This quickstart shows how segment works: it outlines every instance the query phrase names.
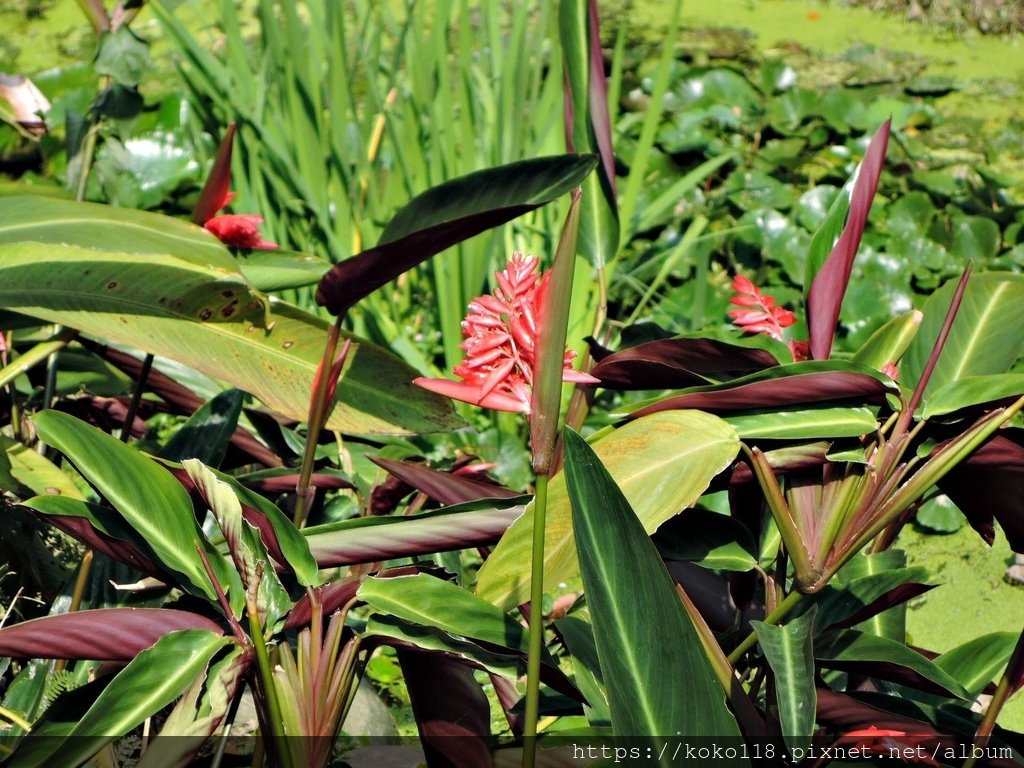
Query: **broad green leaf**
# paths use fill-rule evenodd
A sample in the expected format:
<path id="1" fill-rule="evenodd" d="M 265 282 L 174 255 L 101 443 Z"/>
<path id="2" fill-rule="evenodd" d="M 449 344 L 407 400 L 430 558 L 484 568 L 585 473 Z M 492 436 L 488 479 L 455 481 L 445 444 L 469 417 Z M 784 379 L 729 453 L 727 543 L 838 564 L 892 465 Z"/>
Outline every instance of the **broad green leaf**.
<path id="1" fill-rule="evenodd" d="M 815 656 L 819 664 L 826 668 L 847 670 L 854 669 L 871 676 L 886 679 L 893 679 L 920 687 L 924 686 L 932 692 L 947 693 L 962 699 L 968 698 L 967 691 L 957 680 L 934 663 L 901 642 L 853 630 L 845 630 L 820 638 L 815 648 Z M 909 681 L 916 679 L 916 683 Z"/>
<path id="2" fill-rule="evenodd" d="M 196 549 L 201 548 L 224 585 L 230 583 L 229 572 L 234 573 L 221 554 L 208 541 L 198 526 L 189 496 L 172 475 L 139 451 L 87 424 L 58 411 L 48 410 L 36 414 L 33 420 L 42 440 L 62 452 L 147 543 L 158 558 L 169 569 L 183 576 L 191 591 L 213 600 L 217 598 Z"/>
<path id="3" fill-rule="evenodd" d="M 220 267 L 205 267 L 174 256 L 151 254 L 142 259 L 130 252 L 113 252 L 73 246 L 25 242 L 4 246 L 0 274 L 0 305 L 179 362 L 255 395 L 272 408 L 295 419 L 305 420 L 313 378 L 323 352 L 327 322 L 289 305 L 271 301 L 269 314 L 263 297 L 253 293 L 238 272 L 229 273 Z M 391 354 L 366 342 L 355 342 L 336 397 L 339 403 L 327 420 L 328 428 L 360 433 L 392 433 L 438 431 L 459 425 L 450 402 L 411 384 L 416 373 Z"/>
<path id="4" fill-rule="evenodd" d="M 16 768 L 43 768 L 57 764 L 68 767 L 81 765 L 102 748 L 172 702 L 192 684 L 197 675 L 201 675 L 214 655 L 233 641 L 204 630 L 186 630 L 165 635 L 151 647 L 141 653 L 116 676 L 97 698 L 95 702 L 62 741 L 44 752 L 33 750 L 32 759 L 20 760 L 16 757 L 6 764 Z"/>
<path id="5" fill-rule="evenodd" d="M 871 336 L 851 358 L 851 362 L 880 370 L 887 364 L 899 361 L 915 336 L 923 318 L 922 313 L 916 309 L 891 319 L 875 332 Z"/>
<path id="6" fill-rule="evenodd" d="M 959 310 L 946 343 L 925 392 L 926 407 L 931 397 L 947 386 L 965 378 L 1007 373 L 1024 350 L 1024 275 L 991 272 L 972 275 L 967 284 Z M 902 365 L 903 381 L 910 387 L 919 380 L 949 308 L 958 280 L 951 280 L 931 296 L 923 307 L 924 318 L 919 331 L 904 356 Z"/>
<path id="7" fill-rule="evenodd" d="M 300 252 L 276 250 L 254 250 L 237 257 L 238 266 L 249 283 L 257 290 L 267 292 L 276 291 L 307 286 L 316 284 L 331 267 L 330 263 L 314 255 Z"/>
<path id="8" fill-rule="evenodd" d="M 967 376 L 951 382 L 933 391 L 919 414 L 922 420 L 951 413 L 964 408 L 991 403 L 1002 400 L 1015 399 L 1024 394 L 1024 373 L 1004 373 L 979 376 Z"/>
<path id="9" fill-rule="evenodd" d="M 819 611 L 818 629 L 822 632 L 837 622 L 845 622 L 874 603 L 880 611 L 855 625 L 858 630 L 902 642 L 906 639 L 906 601 L 931 589 L 928 585 L 929 573 L 923 566 L 907 567 L 907 553 L 898 549 L 888 549 L 878 553 L 857 555 L 846 564 L 816 600 Z"/>
<path id="10" fill-rule="evenodd" d="M 578 434 L 566 428 L 563 433 L 566 481 L 571 502 L 575 544 L 580 558 L 580 567 L 604 684 L 608 694 L 612 726 L 616 736 L 648 739 L 655 753 L 672 733 L 692 737 L 740 738 L 737 725 L 725 704 L 725 695 L 704 652 L 702 642 L 680 602 L 673 583 L 655 547 L 624 496 L 595 453 Z M 746 761 L 726 760 L 724 764 L 739 765 Z M 670 759 L 658 761 L 664 765 L 672 764 Z"/>
<path id="11" fill-rule="evenodd" d="M 959 681 L 967 691 L 968 697 L 972 699 L 978 696 L 986 686 L 998 677 L 1008 662 L 1018 640 L 1018 634 L 1013 632 L 995 632 L 976 637 L 939 656 L 935 661 L 935 665 Z"/>
<path id="12" fill-rule="evenodd" d="M 914 516 L 914 524 L 919 527 L 929 532 L 941 534 L 949 534 L 960 530 L 967 522 L 964 514 L 947 495 L 939 495 L 928 499 L 919 507 Z"/>
<path id="13" fill-rule="evenodd" d="M 663 524 L 654 535 L 654 542 L 663 559 L 694 562 L 708 569 L 748 572 L 758 564 L 757 545 L 750 530 L 738 520 L 730 516 L 698 507 L 686 511 Z"/>
<path id="14" fill-rule="evenodd" d="M 153 213 L 106 205 L 32 196 L 6 197 L 0 211 L 0 246 L 30 242 L 57 245 L 72 245 L 97 251 L 157 256 L 162 255 L 170 256 L 202 269 L 216 271 L 225 276 L 241 277 L 238 264 L 224 245 L 211 234 L 200 227 L 181 220 Z M 4 247 L 0 249 L 7 257 L 8 249 Z"/>
<path id="15" fill-rule="evenodd" d="M 424 574 L 410 576 L 368 579 L 359 588 L 358 597 L 376 610 L 404 620 L 439 629 L 455 635 L 482 641 L 523 653 L 527 653 L 527 633 L 519 623 L 499 608 L 452 583 Z"/>
<path id="16" fill-rule="evenodd" d="M 129 29 L 128 25 L 121 25 L 101 35 L 98 51 L 93 66 L 98 74 L 110 76 L 116 83 L 127 86 L 137 86 L 142 80 L 150 66 L 149 46 Z"/>
<path id="17" fill-rule="evenodd" d="M 751 622 L 761 648 L 775 676 L 774 690 L 784 739 L 789 750 L 805 750 L 810 744 L 810 738 L 814 731 L 817 696 L 816 692 L 813 644 L 813 627 L 816 613 L 813 608 L 805 614 L 792 619 L 782 626 L 771 625 L 760 621 Z"/>
<path id="18" fill-rule="evenodd" d="M 261 623 L 269 635 L 275 632 L 281 619 L 291 607 L 290 597 L 278 578 L 258 530 L 244 519 L 240 501 L 228 484 L 220 480 L 212 470 L 196 459 L 187 459 L 181 463 L 217 521 L 249 601 L 256 605 Z"/>
<path id="19" fill-rule="evenodd" d="M 773 412 L 749 414 L 723 417 L 736 431 L 741 440 L 761 438 L 782 439 L 857 437 L 874 431 L 878 425 L 874 413 L 866 407 L 849 407 L 845 408 L 821 408 L 802 410 L 778 410 Z"/>
<path id="20" fill-rule="evenodd" d="M 523 672 L 522 656 L 518 654 L 505 654 L 483 648 L 478 644 L 440 629 L 410 621 L 385 613 L 374 613 L 368 616 L 365 628 L 361 634 L 366 639 L 379 639 L 384 645 L 393 640 L 399 644 L 410 644 L 422 650 L 442 652 L 453 655 L 488 671 L 509 679 L 515 679 Z"/>
<path id="21" fill-rule="evenodd" d="M 706 489 L 714 477 L 732 461 L 740 447 L 734 429 L 714 416 L 696 411 L 666 411 L 632 421 L 596 442 L 594 450 L 623 492 L 649 534 L 671 517 L 692 505 Z M 511 525 L 480 571 L 477 592 L 482 598 L 509 610 L 528 599 L 530 587 L 530 559 L 533 513 L 530 505 L 524 514 Z M 578 580 L 578 563 L 572 537 L 572 516 L 563 473 L 554 476 L 549 485 L 546 521 L 545 584 Z"/>
<path id="22" fill-rule="evenodd" d="M 63 472 L 45 457 L 21 443 L 0 434 L 0 445 L 10 462 L 10 474 L 14 480 L 39 495 L 58 495 L 80 500 L 84 498 L 81 492 L 69 476 Z"/>

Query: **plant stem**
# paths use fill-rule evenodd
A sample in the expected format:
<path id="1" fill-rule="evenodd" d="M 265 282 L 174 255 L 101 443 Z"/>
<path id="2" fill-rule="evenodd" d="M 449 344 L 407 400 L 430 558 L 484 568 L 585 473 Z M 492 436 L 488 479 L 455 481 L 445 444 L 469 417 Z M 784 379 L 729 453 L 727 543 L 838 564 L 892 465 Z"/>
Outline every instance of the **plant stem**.
<path id="1" fill-rule="evenodd" d="M 300 528 L 305 525 L 315 488 L 311 490 L 310 486 L 318 439 L 327 411 L 329 396 L 333 389 L 330 380 L 340 335 L 341 315 L 328 328 L 324 352 L 319 365 L 310 402 L 305 450 L 296 489 L 296 500 L 293 516 L 294 524 Z"/>
<path id="2" fill-rule="evenodd" d="M 28 722 L 18 714 L 0 705 L 0 716 L 6 719 L 14 725 L 28 733 L 32 728 L 31 723 Z"/>
<path id="3" fill-rule="evenodd" d="M 276 755 L 278 763 L 283 768 L 301 768 L 301 763 L 295 763 L 289 749 L 286 736 L 281 732 L 283 721 L 282 711 L 274 680 L 268 652 L 262 628 L 259 623 L 257 608 L 251 601 L 247 609 L 249 628 L 257 659 L 258 680 L 267 704 L 269 733 L 265 735 L 269 740 Z"/>
<path id="4" fill-rule="evenodd" d="M 154 354 L 147 354 L 143 360 L 141 369 L 138 375 L 129 406 L 124 421 L 120 435 L 121 442 L 127 443 L 131 433 L 131 426 L 134 420 L 138 410 L 145 387 L 148 376 L 154 360 Z"/>
<path id="5" fill-rule="evenodd" d="M 540 666 L 544 635 L 543 606 L 544 583 L 543 585 L 548 475 L 542 473 L 537 476 L 534 505 L 532 558 L 529 636 L 527 667 L 527 683 L 525 707 L 523 768 L 534 768 L 536 757 L 536 746 L 537 724 L 539 710 Z"/>
<path id="6" fill-rule="evenodd" d="M 765 617 L 763 624 L 776 625 L 798 604 L 803 597 L 803 593 L 793 590 L 778 606 Z M 757 643 L 757 633 L 751 632 L 732 652 L 728 657 L 729 664 L 735 666 L 745 653 Z"/>
<path id="7" fill-rule="evenodd" d="M 77 612 L 80 608 L 84 597 L 84 593 L 88 580 L 94 556 L 94 551 L 90 548 L 85 551 L 81 558 L 73 592 L 68 610 L 69 613 Z M 67 659 L 56 659 L 53 668 L 55 672 L 63 670 L 66 665 Z"/>

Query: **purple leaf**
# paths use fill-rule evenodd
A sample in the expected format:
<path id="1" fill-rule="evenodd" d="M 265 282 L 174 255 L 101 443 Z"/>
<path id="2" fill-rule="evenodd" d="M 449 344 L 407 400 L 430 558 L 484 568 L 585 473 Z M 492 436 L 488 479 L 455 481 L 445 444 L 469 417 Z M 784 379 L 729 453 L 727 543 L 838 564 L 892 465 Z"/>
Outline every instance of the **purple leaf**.
<path id="1" fill-rule="evenodd" d="M 489 700 L 475 679 L 473 669 L 441 654 L 404 649 L 398 649 L 398 656 L 428 765 L 452 768 L 476 768 L 492 763 L 488 744 L 490 737 Z"/>
<path id="2" fill-rule="evenodd" d="M 851 194 L 849 212 L 846 226 L 834 246 L 828 258 L 814 277 L 807 295 L 807 320 L 811 359 L 823 360 L 829 358 L 842 302 L 850 277 L 855 256 L 859 247 L 883 166 L 891 128 L 891 119 L 882 124 L 872 139 L 864 158 Z"/>
<path id="3" fill-rule="evenodd" d="M 591 374 L 600 380 L 602 386 L 613 389 L 632 390 L 679 388 L 707 384 L 705 375 L 728 378 L 756 372 L 780 364 L 767 350 L 743 347 L 712 339 L 696 338 L 675 338 L 648 342 L 607 355 L 591 370 Z"/>
<path id="4" fill-rule="evenodd" d="M 684 393 L 658 401 L 629 414 L 629 418 L 637 418 L 660 411 L 675 409 L 698 409 L 713 413 L 724 413 L 755 408 L 764 408 L 852 399 L 863 400 L 879 398 L 889 390 L 888 386 L 877 378 L 867 374 L 848 371 L 821 371 L 761 380 L 733 386 L 720 386 L 709 390 Z"/>
<path id="5" fill-rule="evenodd" d="M 110 536 L 96 529 L 86 518 L 74 516 L 56 515 L 42 515 L 42 519 L 70 536 L 116 561 L 126 564 L 147 575 L 169 584 L 175 582 L 167 573 L 130 543 Z"/>
<path id="6" fill-rule="evenodd" d="M 414 517 L 382 518 L 363 518 L 373 523 L 321 533 L 311 533 L 306 536 L 314 557 L 321 568 L 372 562 L 382 562 L 390 559 L 491 545 L 497 542 L 511 523 L 523 513 L 522 505 L 508 508 L 483 510 L 436 515 L 427 514 Z"/>
<path id="7" fill-rule="evenodd" d="M 222 628 L 210 619 L 195 613 L 165 608 L 108 608 L 82 611 L 33 619 L 0 630 L 0 656 L 22 659 L 38 658 L 79 659 L 106 661 L 129 661 L 169 632 L 188 629 L 206 629 L 218 635 L 224 635 Z"/>
<path id="8" fill-rule="evenodd" d="M 993 521 L 998 519 L 1012 551 L 1024 552 L 1024 487 L 1024 447 L 1007 437 L 997 434 L 984 443 L 970 456 L 946 475 L 938 484 L 939 489 L 949 497 L 963 513 L 972 527 L 991 545 L 995 536 Z M 944 443 L 936 447 L 933 453 L 943 447 Z"/>
<path id="9" fill-rule="evenodd" d="M 447 506 L 489 498 L 498 498 L 503 499 L 514 498 L 521 494 L 517 492 L 489 482 L 463 477 L 432 469 L 423 464 L 397 461 L 376 457 L 369 457 L 373 462 L 404 482 L 433 499 Z"/>
<path id="10" fill-rule="evenodd" d="M 341 315 L 362 298 L 424 261 L 449 247 L 516 218 L 545 204 L 576 187 L 595 167 L 598 158 L 591 156 L 561 155 L 523 161 L 477 172 L 446 182 L 425 192 L 414 199 L 394 217 L 385 230 L 379 244 L 338 264 L 322 278 L 316 294 L 316 302 L 335 315 Z"/>

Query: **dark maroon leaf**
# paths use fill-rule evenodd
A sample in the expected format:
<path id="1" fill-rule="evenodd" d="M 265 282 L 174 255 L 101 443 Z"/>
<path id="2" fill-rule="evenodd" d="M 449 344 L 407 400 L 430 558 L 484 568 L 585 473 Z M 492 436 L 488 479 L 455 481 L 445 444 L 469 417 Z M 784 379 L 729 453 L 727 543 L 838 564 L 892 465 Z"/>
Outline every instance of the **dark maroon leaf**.
<path id="1" fill-rule="evenodd" d="M 725 413 L 755 408 L 775 407 L 852 399 L 862 402 L 878 399 L 888 391 L 886 384 L 871 375 L 847 371 L 822 371 L 761 380 L 737 385 L 723 385 L 668 397 L 631 413 L 628 418 L 637 418 L 664 410 L 679 409 L 698 409 L 713 413 Z"/>
<path id="2" fill-rule="evenodd" d="M 824 464 L 828 461 L 827 453 L 831 446 L 828 442 L 820 441 L 808 444 L 789 446 L 784 448 L 766 451 L 764 455 L 772 469 L 779 473 L 794 471 Z M 730 497 L 732 501 L 732 488 L 739 485 L 744 485 L 754 481 L 755 477 L 750 464 L 743 458 L 735 464 L 732 474 L 729 478 Z M 743 520 L 750 525 L 753 520 L 748 508 L 754 502 L 763 500 L 763 493 L 757 489 L 754 496 L 746 499 L 747 503 L 739 508 L 748 510 Z M 760 530 L 759 524 L 751 530 Z"/>
<path id="3" fill-rule="evenodd" d="M 933 589 L 935 585 L 931 585 L 916 583 L 906 583 L 897 587 L 871 603 L 861 608 L 849 617 L 821 629 L 837 629 L 850 628 L 863 621 L 867 620 L 888 609 L 912 599 Z"/>
<path id="4" fill-rule="evenodd" d="M 751 373 L 779 365 L 779 361 L 766 350 L 739 346 L 711 339 L 699 338 L 677 338 L 648 342 L 601 357 L 599 362 L 590 373 L 600 380 L 602 387 L 627 390 L 664 389 L 698 386 L 708 383 L 706 376 L 713 378 L 730 378 Z"/>
<path id="5" fill-rule="evenodd" d="M 373 462 L 404 482 L 435 500 L 447 506 L 490 498 L 509 499 L 521 495 L 517 492 L 482 480 L 463 477 L 432 469 L 423 464 L 397 461 L 376 457 L 369 457 Z"/>
<path id="6" fill-rule="evenodd" d="M 1010 546 L 1016 552 L 1024 552 L 1024 448 L 1020 444 L 997 433 L 939 481 L 938 486 L 964 514 L 972 527 L 991 545 L 995 537 L 994 520 L 998 520 Z M 943 447 L 944 443 L 936 447 L 935 452 Z"/>
<path id="7" fill-rule="evenodd" d="M 36 658 L 81 659 L 108 661 L 129 661 L 169 632 L 188 629 L 205 629 L 220 635 L 224 634 L 222 628 L 210 619 L 195 613 L 165 608 L 107 608 L 43 617 L 0 629 L 0 656 L 22 659 Z"/>
<path id="8" fill-rule="evenodd" d="M 833 248 L 828 258 L 814 277 L 807 294 L 807 320 L 811 359 L 823 360 L 829 358 L 842 301 L 850 278 L 854 259 L 858 250 L 885 159 L 891 125 L 891 118 L 881 125 L 871 141 L 860 168 L 859 174 L 852 190 L 848 217 L 845 228 Z"/>
<path id="9" fill-rule="evenodd" d="M 952 747 L 958 744 L 959 740 L 938 730 L 930 723 L 890 713 L 849 696 L 826 689 L 817 689 L 818 704 L 816 720 L 822 725 L 841 733 L 846 733 L 866 730 L 870 728 L 899 731 L 915 736 L 923 743 L 940 743 L 944 746 Z"/>
<path id="10" fill-rule="evenodd" d="M 245 487 L 250 488 L 262 494 L 277 494 L 294 492 L 299 478 L 298 473 L 269 475 L 255 478 L 239 479 Z M 347 489 L 354 488 L 353 483 L 338 475 L 322 473 L 313 473 L 310 478 L 310 486 L 326 490 Z"/>
<path id="11" fill-rule="evenodd" d="M 1009 681 L 1011 695 L 1018 690 L 1024 685 L 1024 632 L 1022 632 L 1015 647 L 1007 666 L 1005 673 Z"/>
<path id="12" fill-rule="evenodd" d="M 508 508 L 473 511 L 439 515 L 428 514 L 403 518 L 365 518 L 358 522 L 371 522 L 375 525 L 365 525 L 322 533 L 312 532 L 307 535 L 307 540 L 314 557 L 321 568 L 372 562 L 382 562 L 390 559 L 491 545 L 497 542 L 511 523 L 524 512 L 522 505 Z"/>
<path id="13" fill-rule="evenodd" d="M 489 747 L 490 728 L 489 703 L 485 693 L 475 679 L 473 669 L 444 655 L 400 648 L 397 653 L 428 765 L 452 768 L 476 768 L 492 764 Z"/>
<path id="14" fill-rule="evenodd" d="M 415 266 L 449 247 L 518 217 L 547 203 L 574 188 L 592 171 L 598 161 L 595 156 L 562 155 L 527 160 L 477 172 L 446 182 L 419 195 L 398 212 L 386 228 L 378 245 L 338 264 L 322 278 L 316 294 L 316 301 L 334 315 L 341 315 L 359 300 Z"/>
<path id="15" fill-rule="evenodd" d="M 86 518 L 73 516 L 51 515 L 40 515 L 46 522 L 93 549 L 106 555 L 112 559 L 125 564 L 147 575 L 167 583 L 175 583 L 173 579 L 156 564 L 128 542 L 110 536 L 96 529 Z"/>

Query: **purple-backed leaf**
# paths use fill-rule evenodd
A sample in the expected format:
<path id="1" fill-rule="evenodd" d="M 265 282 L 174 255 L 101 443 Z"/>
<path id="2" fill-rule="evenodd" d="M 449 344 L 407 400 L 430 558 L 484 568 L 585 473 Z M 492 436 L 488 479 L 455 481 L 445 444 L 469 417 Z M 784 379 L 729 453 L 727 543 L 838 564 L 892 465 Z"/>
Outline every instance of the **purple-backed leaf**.
<path id="1" fill-rule="evenodd" d="M 452 768 L 476 768 L 492 763 L 489 749 L 490 733 L 489 703 L 486 695 L 475 678 L 473 669 L 442 654 L 403 649 L 398 649 L 398 657 L 428 765 L 443 765 Z"/>
<path id="2" fill-rule="evenodd" d="M 841 305 L 850 277 L 855 256 L 859 247 L 884 163 L 892 121 L 888 120 L 879 127 L 872 139 L 859 169 L 850 197 L 849 212 L 845 227 L 824 264 L 816 272 L 812 263 L 808 264 L 808 277 L 811 281 L 807 293 L 807 320 L 811 358 L 818 360 L 827 359 L 830 355 Z"/>
<path id="3" fill-rule="evenodd" d="M 629 413 L 628 417 L 633 419 L 663 410 L 682 409 L 698 409 L 713 413 L 725 413 L 756 408 L 775 408 L 780 406 L 849 400 L 874 402 L 888 392 L 896 392 L 896 385 L 890 378 L 872 369 L 838 361 L 810 361 L 775 367 L 725 384 L 693 388 L 647 402 Z"/>
<path id="4" fill-rule="evenodd" d="M 847 618 L 837 622 L 830 627 L 834 629 L 843 629 L 852 627 L 877 615 L 888 609 L 904 603 L 933 589 L 937 585 L 932 585 L 917 583 L 907 583 L 895 588 L 876 600 L 856 611 Z"/>
<path id="5" fill-rule="evenodd" d="M 508 499 L 518 497 L 520 493 L 495 484 L 432 469 L 424 464 L 391 460 L 378 457 L 369 457 L 373 462 L 412 487 L 444 505 L 454 505 L 489 498 Z"/>
<path id="6" fill-rule="evenodd" d="M 174 579 L 130 543 L 107 535 L 99 531 L 85 518 L 73 516 L 47 515 L 45 519 L 50 524 L 94 550 L 103 554 L 114 560 L 125 564 L 147 575 L 169 584 L 174 583 Z"/>
<path id="7" fill-rule="evenodd" d="M 1024 687 L 1024 632 L 1022 632 L 1015 647 L 1007 666 L 1005 674 L 1009 682 L 1011 695 L 1022 687 Z"/>
<path id="8" fill-rule="evenodd" d="M 708 383 L 708 377 L 715 379 L 741 376 L 779 365 L 779 361 L 766 350 L 735 345 L 713 339 L 699 338 L 675 338 L 648 342 L 607 355 L 591 370 L 591 374 L 600 380 L 604 388 L 628 390 L 663 389 L 699 386 Z"/>
<path id="9" fill-rule="evenodd" d="M 919 744 L 939 743 L 950 748 L 958 747 L 958 741 L 951 736 L 937 730 L 933 724 L 891 713 L 845 694 L 835 692 L 829 689 L 818 688 L 817 692 L 818 702 L 816 719 L 820 724 L 842 733 L 859 732 L 874 728 L 883 731 L 900 731 L 917 739 Z M 852 746 L 851 739 L 841 742 Z"/>
<path id="10" fill-rule="evenodd" d="M 977 450 L 939 481 L 938 486 L 964 514 L 971 525 L 989 545 L 995 538 L 994 520 L 998 520 L 1012 550 L 1016 552 L 1024 552 L 1024 487 L 1024 448 L 1017 442 L 1003 435 L 995 435 L 980 446 Z M 935 452 L 942 449 L 943 443 L 935 448 Z"/>
<path id="11" fill-rule="evenodd" d="M 778 474 L 823 465 L 828 461 L 827 455 L 831 443 L 821 441 L 799 445 L 789 446 L 764 452 L 764 456 L 773 470 Z M 730 491 L 735 487 L 751 483 L 756 479 L 750 465 L 744 458 L 735 464 L 732 474 L 728 478 L 728 484 Z M 759 490 L 757 498 L 764 498 Z"/>
<path id="12" fill-rule="evenodd" d="M 191 219 L 195 224 L 203 225 L 228 203 L 231 174 L 231 165 L 233 142 L 236 126 L 232 121 L 228 126 L 219 148 L 210 172 L 199 199 L 192 213 Z"/>
<path id="13" fill-rule="evenodd" d="M 219 635 L 224 635 L 222 628 L 210 619 L 195 613 L 165 608 L 108 608 L 82 611 L 39 618 L 0 629 L 0 657 L 23 658 L 83 659 L 105 661 L 129 661 L 169 632 L 188 629 L 204 629 Z"/>
<path id="14" fill-rule="evenodd" d="M 241 484 L 261 494 L 275 494 L 290 493 L 295 491 L 299 477 L 296 473 L 268 473 L 256 475 L 248 475 L 239 479 Z M 339 474 L 321 472 L 311 474 L 309 486 L 325 490 L 350 489 L 355 487 L 352 482 Z"/>
<path id="15" fill-rule="evenodd" d="M 362 518 L 305 530 L 305 534 L 313 556 L 321 568 L 372 562 L 382 562 L 390 559 L 492 545 L 498 541 L 512 522 L 524 513 L 526 498 L 519 498 L 520 504 L 496 508 L 492 499 L 489 508 L 462 511 L 449 508 L 407 517 Z"/>
<path id="16" fill-rule="evenodd" d="M 217 478 L 229 486 L 240 502 L 244 520 L 258 531 L 270 557 L 279 564 L 292 570 L 302 585 L 310 585 L 316 581 L 318 567 L 310 552 L 304 536 L 284 514 L 272 503 L 253 491 L 245 487 L 234 478 L 223 473 L 215 472 Z M 197 485 L 179 463 L 164 462 L 165 466 L 190 493 L 198 493 Z"/>
<path id="17" fill-rule="evenodd" d="M 328 583 L 312 589 L 314 599 L 320 604 L 323 615 L 327 616 L 341 608 L 353 599 L 364 577 L 360 576 L 351 576 L 340 580 Z M 285 621 L 284 629 L 291 629 L 308 625 L 312 618 L 312 602 L 308 591 L 294 604 Z M 421 565 L 410 565 L 387 569 L 376 574 L 375 578 L 389 578 L 412 575 L 418 573 L 428 573 L 439 578 L 446 578 L 445 570 Z"/>
<path id="18" fill-rule="evenodd" d="M 531 211 L 559 197 L 579 185 L 598 163 L 595 156 L 560 155 L 527 160 L 480 171 L 446 182 L 419 195 L 398 212 L 385 229 L 378 245 L 337 264 L 321 281 L 316 294 L 317 303 L 336 315 L 341 315 L 362 298 L 424 261 L 449 247 Z"/>

